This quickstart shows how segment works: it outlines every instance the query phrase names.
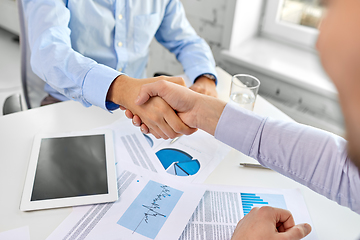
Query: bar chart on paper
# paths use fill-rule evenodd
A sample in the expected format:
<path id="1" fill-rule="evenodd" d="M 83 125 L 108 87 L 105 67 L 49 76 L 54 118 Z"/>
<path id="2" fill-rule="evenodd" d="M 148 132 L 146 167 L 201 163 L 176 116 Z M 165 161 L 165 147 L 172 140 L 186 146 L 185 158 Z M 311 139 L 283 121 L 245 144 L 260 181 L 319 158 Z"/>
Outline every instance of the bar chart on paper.
<path id="1" fill-rule="evenodd" d="M 274 207 L 278 208 L 287 209 L 287 207 L 285 201 L 284 196 L 280 194 L 271 194 L 251 193 L 241 193 L 241 199 L 244 215 L 244 216 L 250 212 L 253 207 L 271 206 Z"/>

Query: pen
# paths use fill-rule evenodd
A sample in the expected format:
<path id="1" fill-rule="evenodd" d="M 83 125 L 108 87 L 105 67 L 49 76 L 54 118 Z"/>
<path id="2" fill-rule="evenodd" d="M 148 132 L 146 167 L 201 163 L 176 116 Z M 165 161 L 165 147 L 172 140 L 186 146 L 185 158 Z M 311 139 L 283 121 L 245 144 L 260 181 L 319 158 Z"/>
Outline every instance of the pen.
<path id="1" fill-rule="evenodd" d="M 177 137 L 173 139 L 170 143 L 171 144 L 172 144 L 177 141 L 180 137 Z"/>
<path id="2" fill-rule="evenodd" d="M 270 168 L 265 167 L 259 164 L 244 163 L 240 163 L 241 166 L 246 167 L 254 168 L 269 169 L 270 171 Z"/>

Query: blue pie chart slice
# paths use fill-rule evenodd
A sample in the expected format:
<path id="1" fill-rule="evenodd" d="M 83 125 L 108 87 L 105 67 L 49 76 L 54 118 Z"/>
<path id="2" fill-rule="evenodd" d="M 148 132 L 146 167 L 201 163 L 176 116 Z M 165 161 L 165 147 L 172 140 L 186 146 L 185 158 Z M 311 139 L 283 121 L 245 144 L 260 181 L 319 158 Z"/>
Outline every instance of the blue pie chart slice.
<path id="1" fill-rule="evenodd" d="M 177 149 L 173 149 L 167 148 L 169 149 L 163 149 L 157 152 L 156 154 L 162 165 L 167 172 L 174 175 L 181 176 L 187 176 L 196 174 L 200 169 L 200 164 L 198 160 L 192 158 L 192 156 L 188 154 L 187 153 Z"/>
<path id="2" fill-rule="evenodd" d="M 200 167 L 200 162 L 199 164 L 198 160 L 193 160 L 191 161 L 179 163 L 176 163 L 175 166 L 176 174 L 178 171 L 178 169 L 183 171 L 184 172 L 188 175 L 193 175 L 195 174 L 199 171 Z M 178 173 L 177 175 L 179 175 Z"/>

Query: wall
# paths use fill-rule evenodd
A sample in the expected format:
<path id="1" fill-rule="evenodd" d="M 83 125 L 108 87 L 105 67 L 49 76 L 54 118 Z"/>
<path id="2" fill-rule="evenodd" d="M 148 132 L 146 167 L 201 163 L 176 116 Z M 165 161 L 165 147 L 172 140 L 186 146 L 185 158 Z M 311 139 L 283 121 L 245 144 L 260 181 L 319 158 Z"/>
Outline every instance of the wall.
<path id="1" fill-rule="evenodd" d="M 228 23 L 232 21 L 234 11 L 233 7 L 235 4 L 236 0 L 181 0 L 184 6 L 188 20 L 199 35 L 207 41 L 211 48 L 218 66 L 222 67 L 222 62 L 220 56 L 220 52 L 225 46 L 229 40 L 230 36 L 229 25 Z M 176 59 L 174 55 L 172 54 L 155 40 L 153 40 L 150 47 L 149 58 L 149 62 L 147 70 L 147 74 L 150 78 L 156 72 L 165 72 L 174 75 L 182 73 L 183 71 L 182 67 Z"/>

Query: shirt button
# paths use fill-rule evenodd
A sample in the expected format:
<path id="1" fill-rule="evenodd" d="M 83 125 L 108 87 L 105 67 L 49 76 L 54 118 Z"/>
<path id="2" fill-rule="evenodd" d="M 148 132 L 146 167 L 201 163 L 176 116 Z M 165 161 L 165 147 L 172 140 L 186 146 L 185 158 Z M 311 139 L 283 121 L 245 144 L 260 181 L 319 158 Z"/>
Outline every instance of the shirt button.
<path id="1" fill-rule="evenodd" d="M 121 47 L 123 46 L 123 43 L 122 42 L 118 42 L 118 46 Z"/>
<path id="2" fill-rule="evenodd" d="M 119 68 L 118 71 L 120 72 L 124 69 L 121 68 Z"/>
<path id="3" fill-rule="evenodd" d="M 118 17 L 120 20 L 124 17 L 123 16 L 122 14 L 119 14 Z"/>

